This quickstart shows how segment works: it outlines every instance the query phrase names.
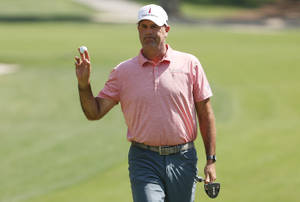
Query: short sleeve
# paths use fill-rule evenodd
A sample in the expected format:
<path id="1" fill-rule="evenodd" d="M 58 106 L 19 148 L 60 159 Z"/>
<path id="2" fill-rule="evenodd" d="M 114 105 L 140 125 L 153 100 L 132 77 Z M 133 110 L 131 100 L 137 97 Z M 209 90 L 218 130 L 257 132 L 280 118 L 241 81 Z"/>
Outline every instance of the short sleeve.
<path id="1" fill-rule="evenodd" d="M 213 94 L 206 76 L 204 71 L 198 59 L 194 58 L 196 59 L 192 62 L 193 70 L 193 94 L 195 102 L 199 102 L 204 100 L 212 96 Z"/>
<path id="2" fill-rule="evenodd" d="M 103 89 L 100 91 L 97 97 L 111 99 L 117 102 L 121 101 L 120 100 L 120 95 L 119 80 L 117 74 L 117 70 L 116 68 L 112 70 L 109 76 L 109 78 L 106 82 Z"/>

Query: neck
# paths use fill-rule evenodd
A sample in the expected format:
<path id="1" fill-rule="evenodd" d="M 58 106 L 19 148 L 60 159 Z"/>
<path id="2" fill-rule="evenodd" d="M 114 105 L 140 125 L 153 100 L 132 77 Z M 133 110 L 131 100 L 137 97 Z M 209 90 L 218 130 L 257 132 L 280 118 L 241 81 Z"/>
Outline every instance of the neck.
<path id="1" fill-rule="evenodd" d="M 166 53 L 167 49 L 166 44 L 164 44 L 158 47 L 153 48 L 151 47 L 143 47 L 143 48 L 142 52 L 145 57 L 150 60 L 154 62 L 155 63 L 159 62 L 164 56 Z"/>

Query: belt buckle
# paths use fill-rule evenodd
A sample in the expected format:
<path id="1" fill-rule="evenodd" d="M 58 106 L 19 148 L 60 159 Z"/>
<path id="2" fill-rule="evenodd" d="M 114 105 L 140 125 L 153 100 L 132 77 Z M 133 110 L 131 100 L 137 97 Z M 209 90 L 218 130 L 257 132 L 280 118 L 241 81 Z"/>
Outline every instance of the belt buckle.
<path id="1" fill-rule="evenodd" d="M 167 146 L 160 146 L 158 147 L 159 151 L 158 151 L 160 155 L 169 155 L 169 151 L 165 150 L 169 147 Z"/>

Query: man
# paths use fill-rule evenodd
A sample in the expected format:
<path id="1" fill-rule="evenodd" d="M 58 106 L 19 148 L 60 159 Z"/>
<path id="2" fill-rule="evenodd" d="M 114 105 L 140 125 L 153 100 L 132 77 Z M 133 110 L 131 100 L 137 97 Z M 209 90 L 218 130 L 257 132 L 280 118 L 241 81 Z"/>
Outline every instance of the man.
<path id="1" fill-rule="evenodd" d="M 210 101 L 212 93 L 204 72 L 197 58 L 191 55 L 173 50 L 165 41 L 171 28 L 167 23 L 168 17 L 165 11 L 159 6 L 151 4 L 141 8 L 138 15 L 138 31 L 142 48 L 138 56 L 123 62 L 113 69 L 104 87 L 95 98 L 92 93 L 90 82 L 90 59 L 87 51 L 80 53 L 81 58 L 75 56 L 79 92 L 82 109 L 89 120 L 97 120 L 101 118 L 115 105 L 120 102 L 127 126 L 128 126 L 127 137 L 131 144 L 129 155 L 129 172 L 133 198 L 135 202 L 187 202 L 194 201 L 195 185 L 195 178 L 197 174 L 197 156 L 193 141 L 197 138 L 197 115 L 199 121 L 200 129 L 207 156 L 207 163 L 204 169 L 206 183 L 215 181 L 216 177 L 215 161 L 216 135 L 214 116 Z"/>

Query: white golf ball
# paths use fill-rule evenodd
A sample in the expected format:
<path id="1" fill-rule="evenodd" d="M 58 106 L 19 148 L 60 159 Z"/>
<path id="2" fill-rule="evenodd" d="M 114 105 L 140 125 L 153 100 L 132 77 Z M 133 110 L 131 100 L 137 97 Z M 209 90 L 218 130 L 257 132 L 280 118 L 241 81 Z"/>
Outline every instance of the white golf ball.
<path id="1" fill-rule="evenodd" d="M 86 46 L 82 46 L 80 47 L 80 51 L 83 55 L 86 50 L 87 52 L 87 47 Z"/>

